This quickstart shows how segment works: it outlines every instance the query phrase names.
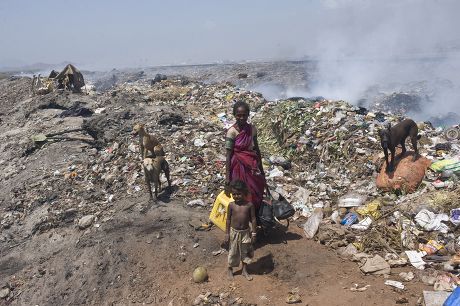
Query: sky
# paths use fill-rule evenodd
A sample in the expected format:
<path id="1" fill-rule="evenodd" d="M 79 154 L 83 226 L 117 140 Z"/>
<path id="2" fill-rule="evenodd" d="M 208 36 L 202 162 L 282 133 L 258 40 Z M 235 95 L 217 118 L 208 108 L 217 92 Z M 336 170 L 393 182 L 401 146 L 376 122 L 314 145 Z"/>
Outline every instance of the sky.
<path id="1" fill-rule="evenodd" d="M 25 0 L 1 0 L 0 5 L 0 38 L 2 42 L 0 53 L 0 67 L 12 64 L 55 63 L 71 61 L 81 66 L 100 68 L 120 68 L 153 65 L 208 63 L 222 61 L 262 60 L 269 59 L 292 59 L 310 57 L 329 59 L 347 56 L 373 58 L 432 53 L 446 44 L 460 46 L 459 22 L 460 1 L 448 0 L 387 0 L 383 1 L 343 0 L 307 0 L 273 1 L 269 0 L 233 1 L 202 0 L 196 1 L 182 0 L 154 1 L 138 0 L 134 1 L 108 0 L 89 1 Z"/>
<path id="2" fill-rule="evenodd" d="M 147 1 L 97 0 L 66 1 L 62 0 L 0 0 L 0 67 L 17 66 L 39 63 L 58 64 L 71 61 L 81 69 L 97 70 L 164 65 L 193 64 L 238 61 L 302 59 L 307 58 L 317 60 L 318 70 L 306 94 L 355 101 L 371 86 L 378 84 L 425 81 L 449 84 L 450 90 L 439 90 L 438 103 L 431 110 L 438 111 L 440 105 L 449 111 L 458 108 L 457 99 L 460 93 L 460 17 L 460 0 L 291 0 L 287 1 L 257 0 L 246 1 L 190 0 Z"/>

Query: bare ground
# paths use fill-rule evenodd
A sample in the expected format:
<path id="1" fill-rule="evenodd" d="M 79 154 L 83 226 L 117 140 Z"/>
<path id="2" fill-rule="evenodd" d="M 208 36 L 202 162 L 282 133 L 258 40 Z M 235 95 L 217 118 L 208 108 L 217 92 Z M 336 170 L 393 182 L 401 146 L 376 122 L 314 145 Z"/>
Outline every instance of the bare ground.
<path id="1" fill-rule="evenodd" d="M 399 292 L 383 284 L 383 277 L 363 276 L 355 263 L 340 259 L 335 253 L 313 241 L 306 240 L 294 223 L 287 232 L 274 231 L 268 240 L 263 238 L 257 243 L 254 263 L 249 266 L 250 273 L 254 275 L 254 280 L 248 283 L 237 271 L 234 281 L 229 281 L 225 278 L 226 252 L 213 257 L 212 252 L 218 250 L 224 233 L 215 227 L 209 231 L 197 231 L 191 226 L 206 220 L 207 210 L 185 207 L 180 203 L 173 201 L 152 206 L 146 214 L 140 214 L 137 203 L 145 203 L 147 196 L 134 199 L 130 198 L 121 200 L 115 204 L 117 212 L 112 219 L 101 226 L 82 231 L 73 228 L 57 229 L 33 237 L 25 243 L 2 251 L 0 264 L 1 278 L 16 284 L 15 292 L 22 292 L 10 305 L 131 305 L 142 304 L 165 305 L 191 305 L 199 294 L 207 292 L 228 294 L 230 298 L 242 298 L 243 302 L 260 305 L 283 305 L 290 290 L 298 286 L 302 301 L 301 305 L 393 305 L 401 297 L 407 298 L 411 306 L 420 298 L 423 285 L 416 283 L 407 283 L 407 289 Z M 206 267 L 209 274 L 208 282 L 201 284 L 193 283 L 191 273 L 198 266 Z M 349 291 L 355 283 L 371 286 L 363 292 Z M 393 270 L 395 280 L 400 271 Z"/>

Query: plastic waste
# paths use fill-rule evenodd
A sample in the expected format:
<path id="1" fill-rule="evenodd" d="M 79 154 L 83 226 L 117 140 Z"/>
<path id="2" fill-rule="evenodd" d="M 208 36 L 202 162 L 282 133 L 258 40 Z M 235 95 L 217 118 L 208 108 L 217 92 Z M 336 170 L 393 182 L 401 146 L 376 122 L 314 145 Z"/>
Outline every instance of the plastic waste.
<path id="1" fill-rule="evenodd" d="M 404 289 L 405 288 L 404 284 L 400 283 L 402 282 L 391 280 L 386 280 L 384 284 L 387 285 L 400 289 Z"/>
<path id="2" fill-rule="evenodd" d="M 194 140 L 194 146 L 201 147 L 202 147 L 207 143 L 202 139 L 198 138 Z"/>
<path id="3" fill-rule="evenodd" d="M 444 246 L 438 242 L 434 240 L 430 240 L 425 244 L 419 244 L 419 250 L 423 251 L 427 253 L 427 255 L 431 255 L 435 254 L 440 250 L 444 248 Z"/>
<path id="4" fill-rule="evenodd" d="M 457 287 L 450 295 L 444 303 L 443 306 L 453 306 L 460 305 L 460 287 Z"/>
<path id="5" fill-rule="evenodd" d="M 357 207 L 362 205 L 366 199 L 366 197 L 365 196 L 354 193 L 348 193 L 340 198 L 338 202 L 338 207 L 346 207 L 344 208 L 353 207 Z"/>
<path id="6" fill-rule="evenodd" d="M 441 221 L 448 221 L 449 217 L 445 214 L 436 214 L 432 212 L 425 209 L 422 209 L 415 217 L 415 219 L 416 223 L 426 231 L 439 231 L 442 233 L 447 233 L 449 229 L 447 225 L 443 224 Z"/>
<path id="7" fill-rule="evenodd" d="M 206 207 L 206 203 L 201 199 L 195 199 L 197 200 L 193 200 L 187 203 L 187 206 L 193 207 L 196 206 Z"/>
<path id="8" fill-rule="evenodd" d="M 357 214 L 353 212 L 349 212 L 343 219 L 341 222 L 342 225 L 346 226 L 350 226 L 357 222 L 358 220 L 358 216 Z"/>
<path id="9" fill-rule="evenodd" d="M 379 199 L 375 199 L 364 206 L 356 209 L 356 212 L 364 216 L 370 216 L 375 219 L 379 218 L 381 214 L 380 215 L 379 209 L 381 205 L 381 201 Z"/>
<path id="10" fill-rule="evenodd" d="M 233 201 L 233 200 L 232 196 L 228 197 L 225 195 L 225 191 L 222 191 L 217 197 L 213 205 L 213 207 L 209 217 L 210 221 L 216 225 L 219 228 L 224 231 L 226 230 L 226 223 L 228 208 L 229 203 Z"/>
<path id="11" fill-rule="evenodd" d="M 456 226 L 460 225 L 460 208 L 456 208 L 451 210 L 450 219 L 451 223 L 455 225 Z"/>
<path id="12" fill-rule="evenodd" d="M 405 251 L 406 254 L 411 264 L 416 268 L 420 270 L 424 270 L 425 266 L 426 263 L 424 262 L 422 258 L 425 254 L 424 252 L 412 251 Z"/>
<path id="13" fill-rule="evenodd" d="M 451 159 L 443 159 L 445 160 L 440 160 L 435 162 L 430 165 L 430 169 L 436 172 L 441 172 L 446 170 L 450 170 L 455 173 L 460 171 L 460 161 Z"/>
<path id="14" fill-rule="evenodd" d="M 448 298 L 450 293 L 448 292 L 428 291 L 423 291 L 424 303 L 425 306 L 438 306 L 443 305 L 443 304 L 447 299 Z M 444 303 L 444 306 L 452 306 L 456 304 L 450 305 L 445 305 Z"/>
<path id="15" fill-rule="evenodd" d="M 320 208 L 318 208 L 314 210 L 312 214 L 306 222 L 303 227 L 303 228 L 308 239 L 312 239 L 318 230 L 319 226 L 320 223 L 323 218 L 323 210 Z"/>
<path id="16" fill-rule="evenodd" d="M 362 220 L 357 224 L 355 224 L 351 225 L 351 228 L 354 229 L 361 230 L 365 230 L 369 228 L 372 223 L 372 219 L 368 216 Z"/>
<path id="17" fill-rule="evenodd" d="M 340 219 L 339 212 L 340 211 L 336 210 L 334 211 L 333 211 L 330 218 L 334 223 L 339 224 L 341 220 Z"/>

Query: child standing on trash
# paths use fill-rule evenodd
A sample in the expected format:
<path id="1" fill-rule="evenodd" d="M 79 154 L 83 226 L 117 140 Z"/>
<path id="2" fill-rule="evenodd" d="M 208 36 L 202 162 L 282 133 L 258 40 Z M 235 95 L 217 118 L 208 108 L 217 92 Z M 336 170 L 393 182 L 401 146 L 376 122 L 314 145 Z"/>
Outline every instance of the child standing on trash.
<path id="1" fill-rule="evenodd" d="M 252 280 L 252 278 L 247 271 L 247 266 L 251 261 L 254 254 L 253 249 L 253 245 L 256 235 L 256 218 L 254 205 L 246 200 L 249 192 L 248 187 L 245 182 L 238 180 L 231 182 L 230 187 L 234 201 L 229 204 L 226 223 L 226 234 L 224 243 L 229 245 L 228 266 L 228 278 L 233 279 L 233 267 L 238 267 L 241 260 L 242 264 L 242 275 L 248 280 Z M 250 229 L 249 223 L 251 223 L 251 227 Z"/>

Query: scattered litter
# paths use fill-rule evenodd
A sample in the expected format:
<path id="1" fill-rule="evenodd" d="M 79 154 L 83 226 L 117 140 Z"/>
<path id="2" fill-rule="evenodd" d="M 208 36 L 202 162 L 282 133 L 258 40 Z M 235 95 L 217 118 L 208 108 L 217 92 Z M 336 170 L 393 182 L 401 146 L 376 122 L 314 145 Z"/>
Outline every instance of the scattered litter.
<path id="1" fill-rule="evenodd" d="M 422 258 L 425 254 L 426 253 L 415 251 L 405 251 L 405 253 L 407 256 L 411 264 L 416 268 L 420 270 L 423 270 L 425 267 L 425 263 Z"/>
<path id="2" fill-rule="evenodd" d="M 392 280 L 386 280 L 384 284 L 390 286 L 394 287 L 398 289 L 403 289 L 401 290 L 405 289 L 404 283 L 403 285 L 401 282 Z"/>
<path id="3" fill-rule="evenodd" d="M 365 196 L 353 193 L 351 193 L 344 196 L 342 196 L 339 200 L 338 207 L 342 207 L 346 208 L 353 207 L 357 207 L 362 205 L 366 199 L 366 197 Z"/>
<path id="4" fill-rule="evenodd" d="M 193 207 L 197 206 L 206 207 L 206 203 L 201 199 L 195 199 L 197 200 L 193 200 L 187 203 L 187 206 Z"/>
<path id="5" fill-rule="evenodd" d="M 436 214 L 426 209 L 422 209 L 415 217 L 415 220 L 417 224 L 427 231 L 439 231 L 442 233 L 447 233 L 449 229 L 447 225 L 441 222 L 442 221 L 448 221 L 449 217 L 445 214 Z"/>
<path id="6" fill-rule="evenodd" d="M 367 285 L 360 287 L 359 286 L 356 282 L 350 289 L 350 291 L 354 291 L 361 292 L 366 291 L 370 286 L 371 285 Z"/>
<path id="7" fill-rule="evenodd" d="M 218 250 L 212 252 L 212 255 L 215 256 L 219 255 L 225 252 L 225 249 L 222 248 Z"/>

